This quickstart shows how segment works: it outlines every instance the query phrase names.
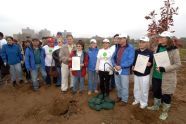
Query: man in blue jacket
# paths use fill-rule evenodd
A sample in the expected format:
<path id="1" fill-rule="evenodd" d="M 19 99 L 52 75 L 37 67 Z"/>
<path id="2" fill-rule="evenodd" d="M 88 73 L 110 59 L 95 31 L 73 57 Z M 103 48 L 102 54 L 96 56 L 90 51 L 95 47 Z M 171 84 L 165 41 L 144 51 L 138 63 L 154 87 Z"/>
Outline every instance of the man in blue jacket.
<path id="1" fill-rule="evenodd" d="M 25 56 L 25 65 L 27 70 L 30 71 L 33 85 L 33 90 L 36 91 L 38 90 L 39 86 L 38 79 L 37 81 L 38 75 L 38 71 L 40 71 L 44 80 L 46 79 L 45 61 L 45 53 L 44 49 L 40 47 L 40 43 L 38 39 L 33 39 L 32 42 L 31 46 L 26 49 Z"/>
<path id="2" fill-rule="evenodd" d="M 23 83 L 22 72 L 21 64 L 22 58 L 22 56 L 20 48 L 18 45 L 14 44 L 13 37 L 7 37 L 7 39 L 6 39 L 8 43 L 4 45 L 3 44 L 1 55 L 2 58 L 5 66 L 8 64 L 9 66 L 10 64 L 10 70 L 11 80 L 13 83 L 14 88 L 16 85 L 16 74 L 18 75 L 19 83 Z"/>
<path id="3" fill-rule="evenodd" d="M 128 43 L 127 35 L 125 34 L 121 34 L 117 37 L 119 38 L 119 42 L 118 43 L 119 45 L 112 57 L 112 63 L 114 68 L 117 73 L 115 75 L 115 80 L 117 91 L 117 93 L 118 97 L 117 102 L 121 102 L 121 105 L 126 105 L 127 101 L 128 103 L 129 87 L 129 79 L 130 69 L 133 63 L 135 54 L 135 51 L 132 45 Z"/>

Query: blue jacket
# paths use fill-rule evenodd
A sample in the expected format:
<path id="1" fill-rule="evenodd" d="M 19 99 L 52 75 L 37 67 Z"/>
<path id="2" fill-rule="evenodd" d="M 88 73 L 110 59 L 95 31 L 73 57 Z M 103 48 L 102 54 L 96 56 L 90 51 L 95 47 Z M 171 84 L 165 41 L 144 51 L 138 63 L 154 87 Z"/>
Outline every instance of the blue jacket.
<path id="1" fill-rule="evenodd" d="M 22 58 L 22 56 L 21 51 L 19 46 L 15 44 L 9 45 L 11 44 L 6 44 L 4 45 L 3 45 L 1 53 L 1 56 L 3 60 L 3 62 L 10 64 L 8 65 L 13 65 L 21 62 Z"/>
<path id="2" fill-rule="evenodd" d="M 36 70 L 36 67 L 34 55 L 34 51 L 32 47 L 28 47 L 27 49 L 26 47 L 25 58 L 25 64 L 26 68 L 28 71 L 32 70 Z M 42 69 L 45 69 L 45 52 L 43 48 L 38 48 L 40 49 L 40 53 L 41 65 Z"/>
<path id="3" fill-rule="evenodd" d="M 133 63 L 135 55 L 135 51 L 134 47 L 130 44 L 127 44 L 127 46 L 124 51 L 122 55 L 121 62 L 119 66 L 121 66 L 122 70 L 121 75 L 129 75 L 130 73 L 130 69 Z M 118 47 L 112 57 L 112 61 L 111 59 L 113 66 L 113 67 L 116 66 L 117 55 L 118 49 L 121 47 Z"/>
<path id="4" fill-rule="evenodd" d="M 98 48 L 89 48 L 87 54 L 88 52 L 88 60 L 89 58 L 88 63 L 88 70 L 93 71 L 95 71 L 97 59 L 97 55 L 99 50 Z"/>

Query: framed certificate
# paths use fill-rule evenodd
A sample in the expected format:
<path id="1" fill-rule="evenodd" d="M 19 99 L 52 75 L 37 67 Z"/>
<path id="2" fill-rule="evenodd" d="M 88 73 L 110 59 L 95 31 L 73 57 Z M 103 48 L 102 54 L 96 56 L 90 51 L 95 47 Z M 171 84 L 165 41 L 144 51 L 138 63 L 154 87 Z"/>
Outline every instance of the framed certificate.
<path id="1" fill-rule="evenodd" d="M 134 65 L 134 70 L 143 74 L 144 74 L 145 70 L 147 66 L 148 60 L 149 62 L 149 57 L 147 56 L 143 56 L 145 55 L 138 54 L 135 66 Z"/>
<path id="2" fill-rule="evenodd" d="M 72 57 L 72 69 L 73 71 L 80 70 L 80 57 Z"/>
<path id="3" fill-rule="evenodd" d="M 166 67 L 170 65 L 170 60 L 169 59 L 168 52 L 166 51 L 162 52 L 156 53 L 154 55 L 155 61 L 157 65 L 157 67 Z"/>

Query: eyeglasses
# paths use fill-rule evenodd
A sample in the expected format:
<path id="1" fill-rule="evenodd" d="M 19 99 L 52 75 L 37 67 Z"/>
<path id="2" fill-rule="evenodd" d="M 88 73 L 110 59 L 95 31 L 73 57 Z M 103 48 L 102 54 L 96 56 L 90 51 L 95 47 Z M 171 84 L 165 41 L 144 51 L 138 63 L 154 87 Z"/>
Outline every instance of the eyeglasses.
<path id="1" fill-rule="evenodd" d="M 81 46 L 75 46 L 78 47 L 83 47 Z"/>

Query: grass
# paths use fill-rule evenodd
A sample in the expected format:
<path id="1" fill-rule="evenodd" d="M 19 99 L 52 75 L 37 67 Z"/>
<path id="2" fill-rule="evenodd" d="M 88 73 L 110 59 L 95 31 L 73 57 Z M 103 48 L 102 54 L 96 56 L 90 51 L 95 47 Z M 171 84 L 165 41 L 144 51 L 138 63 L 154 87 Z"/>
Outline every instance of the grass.
<path id="1" fill-rule="evenodd" d="M 180 54 L 181 60 L 186 60 L 186 49 L 182 48 L 181 50 L 180 48 Z"/>

